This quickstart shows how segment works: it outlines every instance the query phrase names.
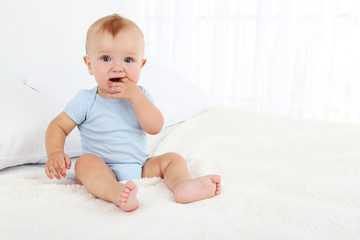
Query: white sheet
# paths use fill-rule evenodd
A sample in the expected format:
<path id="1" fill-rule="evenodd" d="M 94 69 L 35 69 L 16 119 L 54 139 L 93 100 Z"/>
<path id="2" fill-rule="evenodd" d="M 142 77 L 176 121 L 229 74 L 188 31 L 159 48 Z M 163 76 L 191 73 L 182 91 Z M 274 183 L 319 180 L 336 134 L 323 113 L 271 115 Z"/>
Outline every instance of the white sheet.
<path id="1" fill-rule="evenodd" d="M 6 168 L 0 171 L 0 176 L 10 175 L 23 173 L 28 172 L 36 172 L 41 173 L 39 172 L 44 172 L 44 164 L 26 164 L 28 165 L 23 165 Z"/>
<path id="2" fill-rule="evenodd" d="M 210 173 L 219 173 L 222 177 L 222 194 L 214 198 L 184 205 L 174 203 L 172 194 L 159 178 L 138 180 L 140 208 L 133 213 L 125 213 L 113 205 L 92 197 L 84 188 L 76 185 L 69 179 L 49 181 L 43 173 L 25 173 L 0 175 L 0 233 L 8 239 L 160 239 L 323 239 L 360 239 L 360 141 L 360 126 L 289 118 L 245 112 L 235 109 L 217 109 L 206 113 L 176 126 L 151 139 L 149 147 L 151 153 L 155 155 L 170 151 L 178 152 L 186 158 L 193 176 L 198 176 Z"/>

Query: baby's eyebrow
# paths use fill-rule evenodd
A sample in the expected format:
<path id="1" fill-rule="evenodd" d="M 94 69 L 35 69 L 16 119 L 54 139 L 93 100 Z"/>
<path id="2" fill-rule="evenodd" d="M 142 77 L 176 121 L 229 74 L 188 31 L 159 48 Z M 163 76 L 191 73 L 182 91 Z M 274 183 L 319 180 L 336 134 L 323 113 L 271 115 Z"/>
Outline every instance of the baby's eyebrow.
<path id="1" fill-rule="evenodd" d="M 104 50 L 100 50 L 99 52 L 98 50 L 98 54 L 108 54 L 112 52 L 110 51 Z"/>
<path id="2" fill-rule="evenodd" d="M 134 56 L 138 56 L 138 53 L 134 51 L 127 51 L 126 53 L 125 51 L 125 55 Z"/>
<path id="3" fill-rule="evenodd" d="M 137 57 L 139 54 L 135 51 L 126 51 L 122 53 L 122 55 L 129 56 Z M 108 50 L 100 50 L 96 53 L 99 54 L 108 54 L 113 53 L 112 51 Z"/>

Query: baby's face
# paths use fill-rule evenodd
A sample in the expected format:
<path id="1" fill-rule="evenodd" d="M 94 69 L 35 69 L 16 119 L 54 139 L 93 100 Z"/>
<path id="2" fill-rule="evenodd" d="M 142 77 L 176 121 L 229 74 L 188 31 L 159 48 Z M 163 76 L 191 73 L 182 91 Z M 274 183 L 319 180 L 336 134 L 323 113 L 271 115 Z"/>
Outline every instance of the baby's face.
<path id="1" fill-rule="evenodd" d="M 125 30 L 118 33 L 115 38 L 111 34 L 106 32 L 104 33 L 95 34 L 88 40 L 88 56 L 84 57 L 85 62 L 91 75 L 94 75 L 95 79 L 98 84 L 99 95 L 106 96 L 109 92 L 107 87 L 110 81 L 122 81 L 123 77 L 135 83 L 139 81 L 141 69 L 146 62 L 143 58 L 144 52 L 144 46 L 141 34 L 134 29 L 128 29 L 130 30 Z"/>

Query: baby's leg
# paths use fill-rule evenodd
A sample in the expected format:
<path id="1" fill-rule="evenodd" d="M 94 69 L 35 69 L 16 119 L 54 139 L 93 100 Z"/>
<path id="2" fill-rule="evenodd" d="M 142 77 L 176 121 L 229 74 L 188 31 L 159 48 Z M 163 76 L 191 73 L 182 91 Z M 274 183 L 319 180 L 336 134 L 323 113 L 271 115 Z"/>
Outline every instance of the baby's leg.
<path id="1" fill-rule="evenodd" d="M 188 203 L 204 199 L 213 197 L 220 194 L 221 186 L 221 178 L 217 175 L 209 175 L 197 178 L 192 178 L 185 161 L 183 157 L 175 153 L 168 153 L 160 156 L 149 158 L 143 168 L 143 177 L 154 177 L 156 176 L 164 178 L 165 183 L 168 187 L 168 188 L 174 192 L 174 198 L 177 203 Z"/>
<path id="2" fill-rule="evenodd" d="M 133 181 L 129 181 L 124 184 L 117 182 L 115 175 L 102 159 L 92 154 L 83 154 L 76 162 L 75 168 L 76 176 L 76 182 L 85 186 L 85 187 L 90 193 L 99 198 L 109 202 L 112 202 L 121 208 L 126 211 L 132 211 L 138 208 L 138 204 L 137 195 L 138 187 Z"/>

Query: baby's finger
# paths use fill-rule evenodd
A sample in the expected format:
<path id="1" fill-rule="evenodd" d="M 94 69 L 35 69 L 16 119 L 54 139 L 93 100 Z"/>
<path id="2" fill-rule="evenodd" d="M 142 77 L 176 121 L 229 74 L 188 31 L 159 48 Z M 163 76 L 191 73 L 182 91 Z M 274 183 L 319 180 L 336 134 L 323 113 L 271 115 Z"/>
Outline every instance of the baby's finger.
<path id="1" fill-rule="evenodd" d="M 111 94 L 108 94 L 108 97 L 111 98 L 118 99 L 116 98 L 121 98 L 122 94 L 121 96 L 121 93 L 115 93 Z"/>
<path id="2" fill-rule="evenodd" d="M 124 83 L 115 83 L 117 84 L 112 84 L 109 86 L 109 90 L 113 92 L 120 92 L 122 89 L 122 84 Z"/>
<path id="3" fill-rule="evenodd" d="M 71 160 L 66 154 L 65 156 L 65 160 L 66 168 L 69 169 L 71 168 Z"/>
<path id="4" fill-rule="evenodd" d="M 59 165 L 60 169 L 59 173 L 63 176 L 65 175 L 66 177 L 66 158 L 64 155 L 64 160 L 59 162 Z"/>
<path id="5" fill-rule="evenodd" d="M 126 77 L 122 79 L 122 82 L 125 83 L 129 82 L 129 79 Z"/>
<path id="6" fill-rule="evenodd" d="M 62 177 L 58 174 L 58 170 L 56 170 L 56 169 L 52 164 L 49 168 L 51 174 L 56 177 L 56 178 L 60 180 L 61 178 Z"/>
<path id="7" fill-rule="evenodd" d="M 45 172 L 47 176 L 51 179 L 53 179 L 53 176 L 50 172 L 47 166 L 45 168 Z"/>
<path id="8" fill-rule="evenodd" d="M 60 163 L 56 161 L 53 163 L 53 165 L 54 167 L 57 172 L 60 173 L 63 171 L 61 167 L 60 166 L 61 163 L 64 164 L 62 160 Z"/>

